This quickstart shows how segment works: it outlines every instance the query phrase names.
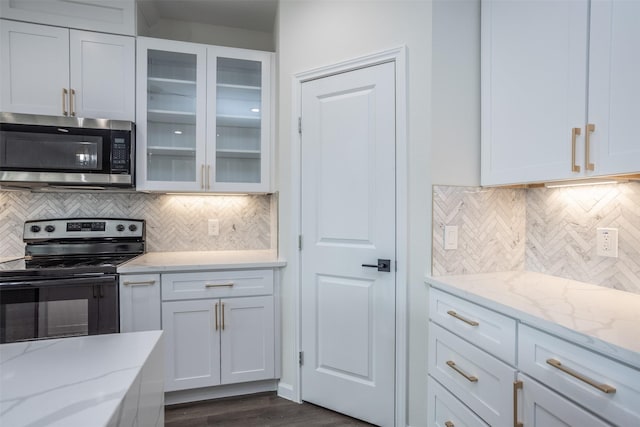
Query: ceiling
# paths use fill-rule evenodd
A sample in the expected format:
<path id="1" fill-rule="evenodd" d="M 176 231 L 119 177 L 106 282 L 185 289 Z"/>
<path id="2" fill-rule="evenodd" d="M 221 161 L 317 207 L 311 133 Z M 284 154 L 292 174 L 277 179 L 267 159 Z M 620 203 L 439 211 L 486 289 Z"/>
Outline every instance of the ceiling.
<path id="1" fill-rule="evenodd" d="M 271 33 L 273 32 L 277 7 L 277 0 L 138 0 L 138 3 L 143 10 L 145 17 L 153 21 L 160 19 L 169 19 L 223 26 Z"/>

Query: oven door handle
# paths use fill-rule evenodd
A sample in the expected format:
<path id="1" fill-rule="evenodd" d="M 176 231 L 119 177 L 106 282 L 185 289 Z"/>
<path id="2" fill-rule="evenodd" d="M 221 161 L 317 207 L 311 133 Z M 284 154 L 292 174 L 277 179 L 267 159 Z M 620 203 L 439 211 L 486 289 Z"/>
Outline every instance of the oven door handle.
<path id="1" fill-rule="evenodd" d="M 108 274 L 99 274 L 101 275 L 76 277 L 58 278 L 47 278 L 46 276 L 42 276 L 37 280 L 30 279 L 28 280 L 12 280 L 4 283 L 0 278 L 0 290 L 26 289 L 43 288 L 53 287 L 62 285 L 67 286 L 106 285 L 117 285 L 117 276 Z"/>

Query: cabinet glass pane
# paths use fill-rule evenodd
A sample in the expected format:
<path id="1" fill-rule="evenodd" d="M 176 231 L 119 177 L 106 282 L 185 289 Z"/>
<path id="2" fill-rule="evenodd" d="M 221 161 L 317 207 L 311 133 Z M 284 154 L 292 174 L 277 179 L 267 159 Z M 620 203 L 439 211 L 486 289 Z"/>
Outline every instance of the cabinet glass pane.
<path id="1" fill-rule="evenodd" d="M 147 179 L 151 181 L 196 181 L 196 69 L 197 55 L 155 50 L 148 50 L 147 100 Z"/>
<path id="2" fill-rule="evenodd" d="M 262 65 L 260 61 L 255 61 L 227 58 L 218 58 L 217 62 L 216 153 L 216 182 L 253 183 L 259 183 L 261 178 L 261 135 Z"/>

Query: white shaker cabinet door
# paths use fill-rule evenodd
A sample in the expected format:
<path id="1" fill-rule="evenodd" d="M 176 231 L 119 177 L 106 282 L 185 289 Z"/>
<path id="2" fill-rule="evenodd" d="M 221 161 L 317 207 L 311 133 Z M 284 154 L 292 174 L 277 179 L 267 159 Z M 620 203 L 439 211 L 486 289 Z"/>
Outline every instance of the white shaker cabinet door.
<path id="1" fill-rule="evenodd" d="M 481 44 L 482 104 L 481 131 L 482 147 L 481 164 L 483 185 L 513 184 L 561 179 L 577 178 L 584 174 L 584 167 L 574 171 L 571 166 L 583 158 L 584 148 L 583 134 L 576 136 L 575 163 L 572 158 L 572 128 L 584 128 L 586 113 L 588 6 L 587 0 L 560 0 L 556 1 L 482 1 L 482 37 Z"/>
<path id="2" fill-rule="evenodd" d="M 146 275 L 120 275 L 120 328 L 121 332 L 131 332 L 153 330 L 161 330 L 161 308 L 160 285 L 160 274 L 148 274 Z"/>
<path id="3" fill-rule="evenodd" d="M 131 121 L 135 121 L 135 39 L 132 37 L 71 30 L 70 35 L 70 75 L 71 107 L 72 113 L 79 117 L 102 118 Z"/>
<path id="4" fill-rule="evenodd" d="M 225 384 L 274 378 L 275 367 L 274 306 L 273 296 L 234 298 L 221 300 L 221 383 Z"/>
<path id="5" fill-rule="evenodd" d="M 640 113 L 640 52 L 640 1 L 623 1 L 601 0 L 591 2 L 589 89 L 588 123 L 594 126 L 590 136 L 590 160 L 594 163 L 592 175 L 635 173 L 640 170 L 640 137 L 638 133 L 638 120 Z"/>
<path id="6" fill-rule="evenodd" d="M 172 391 L 218 385 L 220 384 L 220 324 L 218 320 L 216 306 L 219 311 L 219 300 L 203 300 L 166 302 L 162 304 L 162 323 L 165 334 L 165 348 L 166 352 L 165 365 L 165 391 Z"/>
<path id="7" fill-rule="evenodd" d="M 0 102 L 0 110 L 6 112 L 60 116 L 69 111 L 68 99 L 69 75 L 69 29 L 11 21 L 0 20 L 0 79 L 1 83 Z"/>

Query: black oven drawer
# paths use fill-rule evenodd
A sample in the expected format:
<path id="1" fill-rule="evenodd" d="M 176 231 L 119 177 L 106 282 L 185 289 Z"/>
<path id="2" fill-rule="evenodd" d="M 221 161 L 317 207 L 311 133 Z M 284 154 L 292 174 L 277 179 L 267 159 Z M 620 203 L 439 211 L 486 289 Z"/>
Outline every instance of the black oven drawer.
<path id="1" fill-rule="evenodd" d="M 30 340 L 111 333 L 119 332 L 118 284 L 117 275 L 100 275 L 89 277 L 76 277 L 0 282 L 0 343 L 5 343 Z"/>

